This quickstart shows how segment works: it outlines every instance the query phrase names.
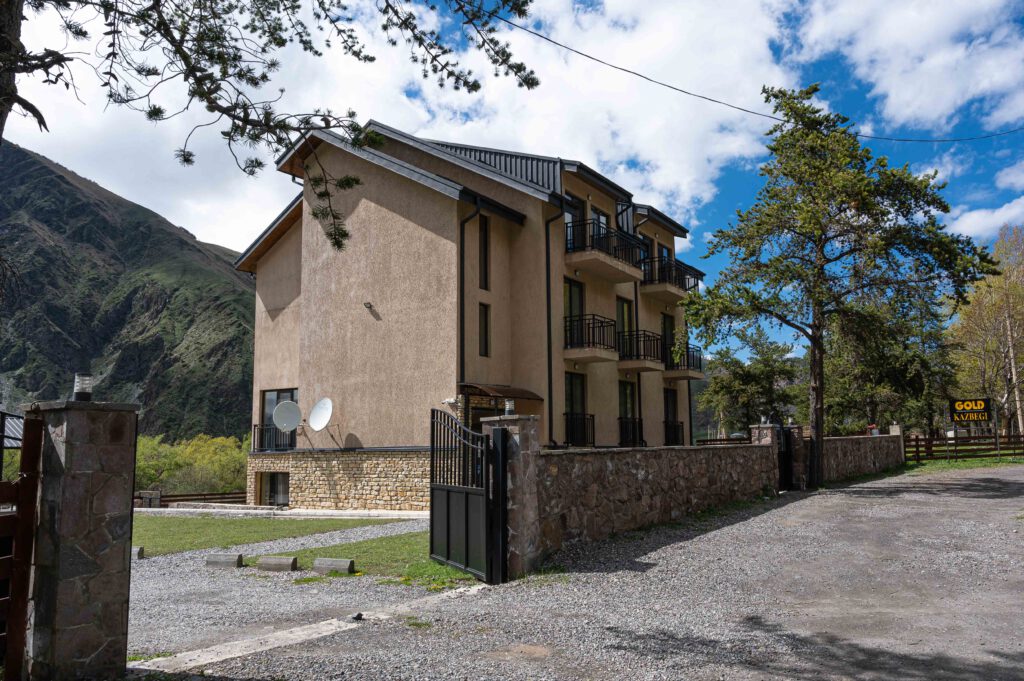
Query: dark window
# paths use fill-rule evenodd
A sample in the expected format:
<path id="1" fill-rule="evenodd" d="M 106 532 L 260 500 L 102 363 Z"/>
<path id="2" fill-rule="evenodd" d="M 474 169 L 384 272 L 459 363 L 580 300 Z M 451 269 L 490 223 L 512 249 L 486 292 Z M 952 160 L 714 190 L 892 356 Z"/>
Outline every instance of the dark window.
<path id="1" fill-rule="evenodd" d="M 668 388 L 664 388 L 664 408 L 665 414 L 664 419 L 666 423 L 674 423 L 678 421 L 678 394 L 676 389 Z"/>
<path id="2" fill-rule="evenodd" d="M 673 357 L 672 351 L 675 345 L 675 318 L 671 315 L 663 313 L 661 328 L 662 340 L 664 348 L 663 357 L 666 361 L 670 361 Z"/>
<path id="3" fill-rule="evenodd" d="M 566 278 L 564 281 L 563 293 L 564 303 L 564 316 L 569 317 L 576 317 L 584 314 L 584 285 L 580 282 Z"/>
<path id="4" fill-rule="evenodd" d="M 487 216 L 481 215 L 479 219 L 479 287 L 484 290 L 489 290 L 489 261 L 490 251 L 489 220 Z"/>
<path id="5" fill-rule="evenodd" d="M 261 392 L 261 421 L 254 434 L 254 449 L 262 451 L 268 451 L 294 449 L 296 431 L 285 433 L 276 428 L 273 421 L 273 412 L 280 403 L 287 401 L 297 402 L 297 388 L 285 389 L 266 390 Z"/>
<path id="6" fill-rule="evenodd" d="M 636 418 L 636 387 L 634 383 L 629 381 L 619 381 L 619 414 L 620 418 Z"/>
<path id="7" fill-rule="evenodd" d="M 616 332 L 628 332 L 634 330 L 633 301 L 623 298 L 616 298 Z"/>
<path id="8" fill-rule="evenodd" d="M 479 352 L 480 356 L 486 357 L 490 356 L 490 306 L 486 304 L 479 304 Z"/>
<path id="9" fill-rule="evenodd" d="M 265 473 L 261 474 L 260 504 L 266 506 L 289 506 L 289 473 L 275 472 L 277 473 Z"/>
<path id="10" fill-rule="evenodd" d="M 673 249 L 667 246 L 659 244 L 658 249 L 659 256 L 664 259 L 669 260 L 674 259 Z"/>
<path id="11" fill-rule="evenodd" d="M 641 259 L 645 259 L 652 256 L 654 252 L 654 240 L 645 235 L 639 235 L 643 245 L 641 252 Z"/>
<path id="12" fill-rule="evenodd" d="M 565 403 L 565 411 L 570 414 L 582 414 L 586 413 L 586 386 L 585 375 L 580 373 L 566 372 L 565 377 L 565 388 L 566 392 Z"/>
<path id="13" fill-rule="evenodd" d="M 297 401 L 297 389 L 294 388 L 290 389 L 283 389 L 267 390 L 262 392 L 262 425 L 273 425 L 273 412 L 277 405 L 285 401 Z"/>
<path id="14" fill-rule="evenodd" d="M 608 232 L 610 223 L 609 216 L 608 214 L 597 208 L 592 205 L 591 208 L 591 217 L 598 226 L 595 230 L 597 234 L 603 234 Z"/>

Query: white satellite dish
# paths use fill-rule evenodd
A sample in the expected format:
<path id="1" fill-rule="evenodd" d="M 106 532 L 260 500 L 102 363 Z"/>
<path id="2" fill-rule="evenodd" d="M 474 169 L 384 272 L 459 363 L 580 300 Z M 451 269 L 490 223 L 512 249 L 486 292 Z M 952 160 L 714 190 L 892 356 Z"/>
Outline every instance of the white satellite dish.
<path id="1" fill-rule="evenodd" d="M 272 415 L 272 419 L 275 426 L 282 432 L 290 432 L 294 431 L 302 420 L 301 412 L 299 407 L 294 401 L 283 401 L 276 406 Z"/>
<path id="2" fill-rule="evenodd" d="M 333 404 L 331 399 L 325 397 L 318 401 L 313 407 L 310 413 L 308 421 L 310 427 L 315 431 L 319 431 L 327 426 L 331 418 L 333 411 Z"/>

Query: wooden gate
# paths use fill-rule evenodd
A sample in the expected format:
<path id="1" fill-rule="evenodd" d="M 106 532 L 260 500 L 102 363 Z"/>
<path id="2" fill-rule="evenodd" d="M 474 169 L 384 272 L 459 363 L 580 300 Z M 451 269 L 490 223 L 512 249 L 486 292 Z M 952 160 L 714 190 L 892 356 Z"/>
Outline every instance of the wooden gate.
<path id="1" fill-rule="evenodd" d="M 43 422 L 38 419 L 26 419 L 22 421 L 21 451 L 18 479 L 12 482 L 0 480 L 0 652 L 3 656 L 3 681 L 20 680 L 24 661 L 27 627 L 27 613 L 32 553 L 35 530 L 35 516 L 39 479 L 39 466 L 43 440 Z M 4 415 L 7 421 L 19 417 Z"/>
<path id="2" fill-rule="evenodd" d="M 431 412 L 431 463 L 430 558 L 465 571 L 490 584 L 507 582 L 506 463 L 507 430 L 494 429 L 491 437 L 468 429 L 452 414 L 434 408 Z"/>

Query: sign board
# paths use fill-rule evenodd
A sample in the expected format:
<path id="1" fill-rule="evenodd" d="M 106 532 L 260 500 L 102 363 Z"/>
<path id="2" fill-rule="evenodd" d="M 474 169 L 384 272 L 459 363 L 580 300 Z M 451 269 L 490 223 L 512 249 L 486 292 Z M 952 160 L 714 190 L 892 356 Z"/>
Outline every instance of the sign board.
<path id="1" fill-rule="evenodd" d="M 978 399 L 955 400 L 950 400 L 950 408 L 951 422 L 956 423 L 989 422 L 991 417 L 990 404 L 990 398 L 976 398 Z"/>

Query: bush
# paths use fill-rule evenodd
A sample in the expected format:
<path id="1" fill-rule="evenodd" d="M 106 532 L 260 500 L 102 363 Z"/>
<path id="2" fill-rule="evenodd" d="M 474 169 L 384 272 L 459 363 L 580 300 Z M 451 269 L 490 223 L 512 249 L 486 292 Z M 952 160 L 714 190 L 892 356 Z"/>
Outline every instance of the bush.
<path id="1" fill-rule="evenodd" d="M 136 490 L 160 490 L 166 494 L 185 493 L 209 493 L 238 491 L 245 488 L 246 459 L 249 448 L 249 437 L 240 440 L 234 437 L 213 437 L 206 435 L 199 435 L 189 440 L 184 440 L 174 444 L 165 443 L 162 436 L 139 436 L 137 443 L 136 478 Z"/>

